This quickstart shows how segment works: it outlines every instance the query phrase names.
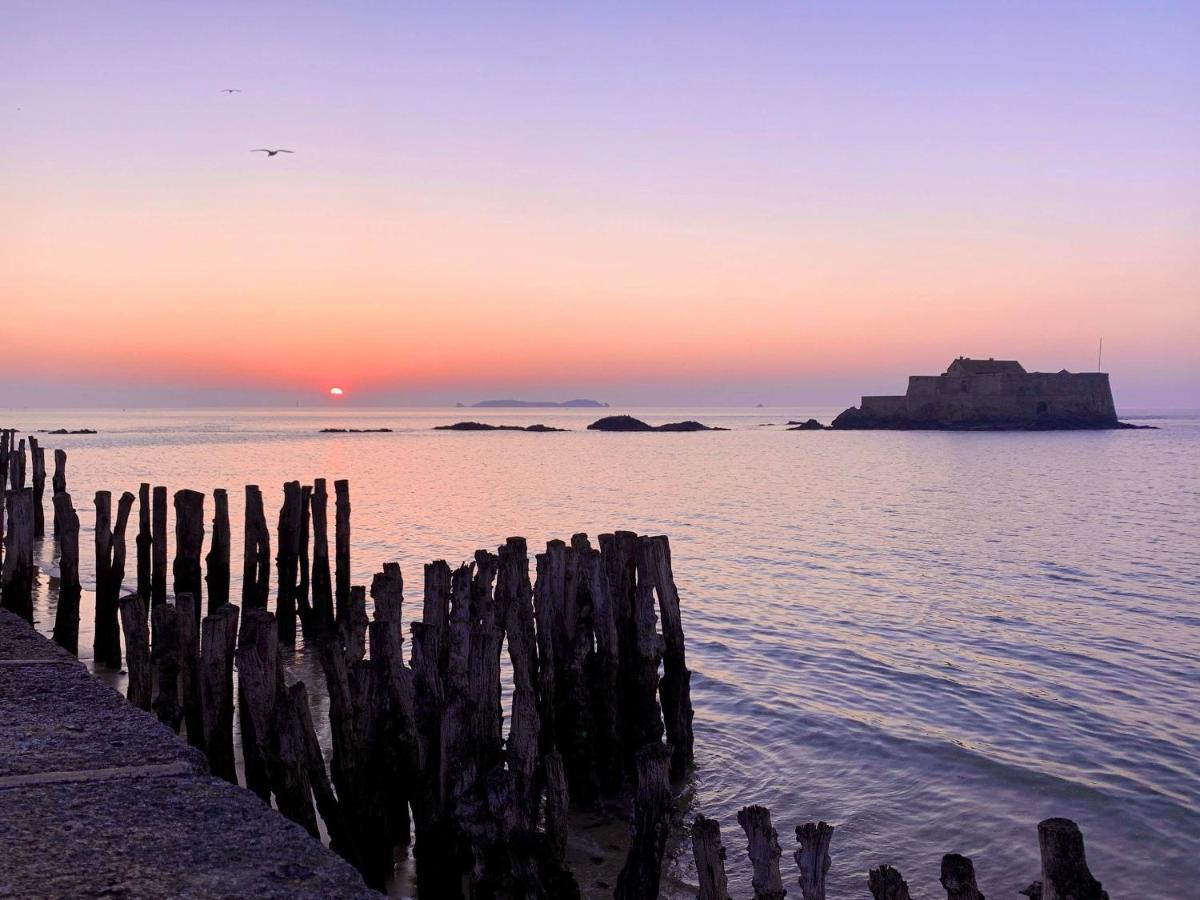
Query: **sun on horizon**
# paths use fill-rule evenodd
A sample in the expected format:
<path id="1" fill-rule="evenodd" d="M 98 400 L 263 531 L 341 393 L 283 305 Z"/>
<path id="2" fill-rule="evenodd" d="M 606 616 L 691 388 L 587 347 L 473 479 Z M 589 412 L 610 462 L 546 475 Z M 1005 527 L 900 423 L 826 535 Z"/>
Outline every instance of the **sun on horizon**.
<path id="1" fill-rule="evenodd" d="M 340 397 L 344 395 L 344 390 L 339 387 L 335 386 L 330 388 L 328 392 L 330 396 L 336 397 Z"/>

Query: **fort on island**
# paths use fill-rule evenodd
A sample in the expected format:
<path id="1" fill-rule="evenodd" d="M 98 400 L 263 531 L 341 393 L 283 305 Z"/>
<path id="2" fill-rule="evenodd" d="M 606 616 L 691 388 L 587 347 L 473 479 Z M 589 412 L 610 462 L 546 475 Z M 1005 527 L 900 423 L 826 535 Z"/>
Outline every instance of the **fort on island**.
<path id="1" fill-rule="evenodd" d="M 1072 373 L 1065 370 L 1054 373 L 1028 372 L 1015 360 L 958 358 L 940 375 L 910 375 L 906 394 L 893 396 L 862 396 L 860 406 L 845 410 L 831 423 L 835 429 L 936 429 L 969 430 L 1096 429 L 1129 427 L 1118 421 L 1107 372 Z"/>

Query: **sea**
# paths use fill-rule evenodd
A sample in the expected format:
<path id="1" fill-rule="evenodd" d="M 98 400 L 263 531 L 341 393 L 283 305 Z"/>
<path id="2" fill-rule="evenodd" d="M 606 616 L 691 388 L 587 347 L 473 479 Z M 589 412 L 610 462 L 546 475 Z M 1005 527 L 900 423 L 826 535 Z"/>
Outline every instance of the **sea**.
<path id="1" fill-rule="evenodd" d="M 327 405 L 315 410 L 0 410 L 0 423 L 23 431 L 94 428 L 96 435 L 39 436 L 44 445 L 68 450 L 68 484 L 83 523 L 81 657 L 91 666 L 94 491 L 136 492 L 140 482 L 201 490 L 230 490 L 234 560 L 240 559 L 243 484 L 262 486 L 272 527 L 285 480 L 350 479 L 354 581 L 365 585 L 385 561 L 400 561 L 407 585 L 406 616 L 419 615 L 422 564 L 438 558 L 456 564 L 515 535 L 527 537 L 532 555 L 549 540 L 621 529 L 669 535 L 680 596 L 695 715 L 695 770 L 678 789 L 680 813 L 669 846 L 667 896 L 696 896 L 687 825 L 698 812 L 721 822 L 733 897 L 750 897 L 750 872 L 736 811 L 752 803 L 770 808 L 782 847 L 785 885 L 797 897 L 794 827 L 821 819 L 834 825 L 830 897 L 866 897 L 867 869 L 886 862 L 900 869 L 915 896 L 937 897 L 940 857 L 951 851 L 972 857 L 981 890 L 990 897 L 1013 897 L 1038 876 L 1037 821 L 1059 815 L 1080 823 L 1091 869 L 1114 898 L 1200 898 L 1200 412 L 1126 412 L 1124 418 L 1155 430 L 991 433 L 788 431 L 786 423 L 838 412 L 820 408 L 620 409 L 654 424 L 693 419 L 729 430 L 695 433 L 604 433 L 585 430 L 600 412 L 576 409 L 351 409 Z M 37 629 L 50 633 L 56 604 L 56 549 L 50 538 L 38 546 Z M 291 676 L 307 682 L 327 742 L 323 678 L 303 643 L 287 659 Z M 545 424 L 570 430 L 558 433 L 440 431 L 433 427 L 466 419 L 502 424 Z M 578 837 L 611 856 L 614 848 L 585 829 Z M 587 896 L 611 895 L 591 874 L 582 886 Z M 333 428 L 391 428 L 387 433 L 323 434 Z M 126 583 L 133 584 L 132 541 Z"/>

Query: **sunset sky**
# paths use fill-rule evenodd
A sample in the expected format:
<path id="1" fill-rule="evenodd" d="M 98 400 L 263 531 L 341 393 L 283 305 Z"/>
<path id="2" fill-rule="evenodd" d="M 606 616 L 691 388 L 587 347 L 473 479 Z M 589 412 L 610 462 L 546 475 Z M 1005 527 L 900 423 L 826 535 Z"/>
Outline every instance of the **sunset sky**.
<path id="1" fill-rule="evenodd" d="M 855 403 L 858 393 L 900 391 L 907 373 L 940 371 L 957 354 L 1018 358 L 1033 370 L 1093 370 L 1101 336 L 1119 407 L 1200 408 L 1200 4 L 1186 3 L 711 4 L 80 2 L 5 0 L 0 35 L 0 407 L 87 404 L 108 406 L 289 403 L 344 387 L 343 403 L 431 404 L 499 396 L 596 398 L 625 403 Z M 293 148 L 271 159 L 250 149 Z"/>

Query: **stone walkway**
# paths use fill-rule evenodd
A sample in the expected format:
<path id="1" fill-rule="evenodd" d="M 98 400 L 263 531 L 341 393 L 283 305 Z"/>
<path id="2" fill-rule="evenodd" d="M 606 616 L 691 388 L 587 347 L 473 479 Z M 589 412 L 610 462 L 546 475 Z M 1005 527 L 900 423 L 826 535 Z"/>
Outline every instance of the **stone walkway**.
<path id="1" fill-rule="evenodd" d="M 207 774 L 207 761 L 149 714 L 131 707 L 120 695 L 88 673 L 82 664 L 7 611 L 0 610 L 0 897 L 257 898 L 380 897 L 368 889 L 352 867 L 250 793 Z"/>

